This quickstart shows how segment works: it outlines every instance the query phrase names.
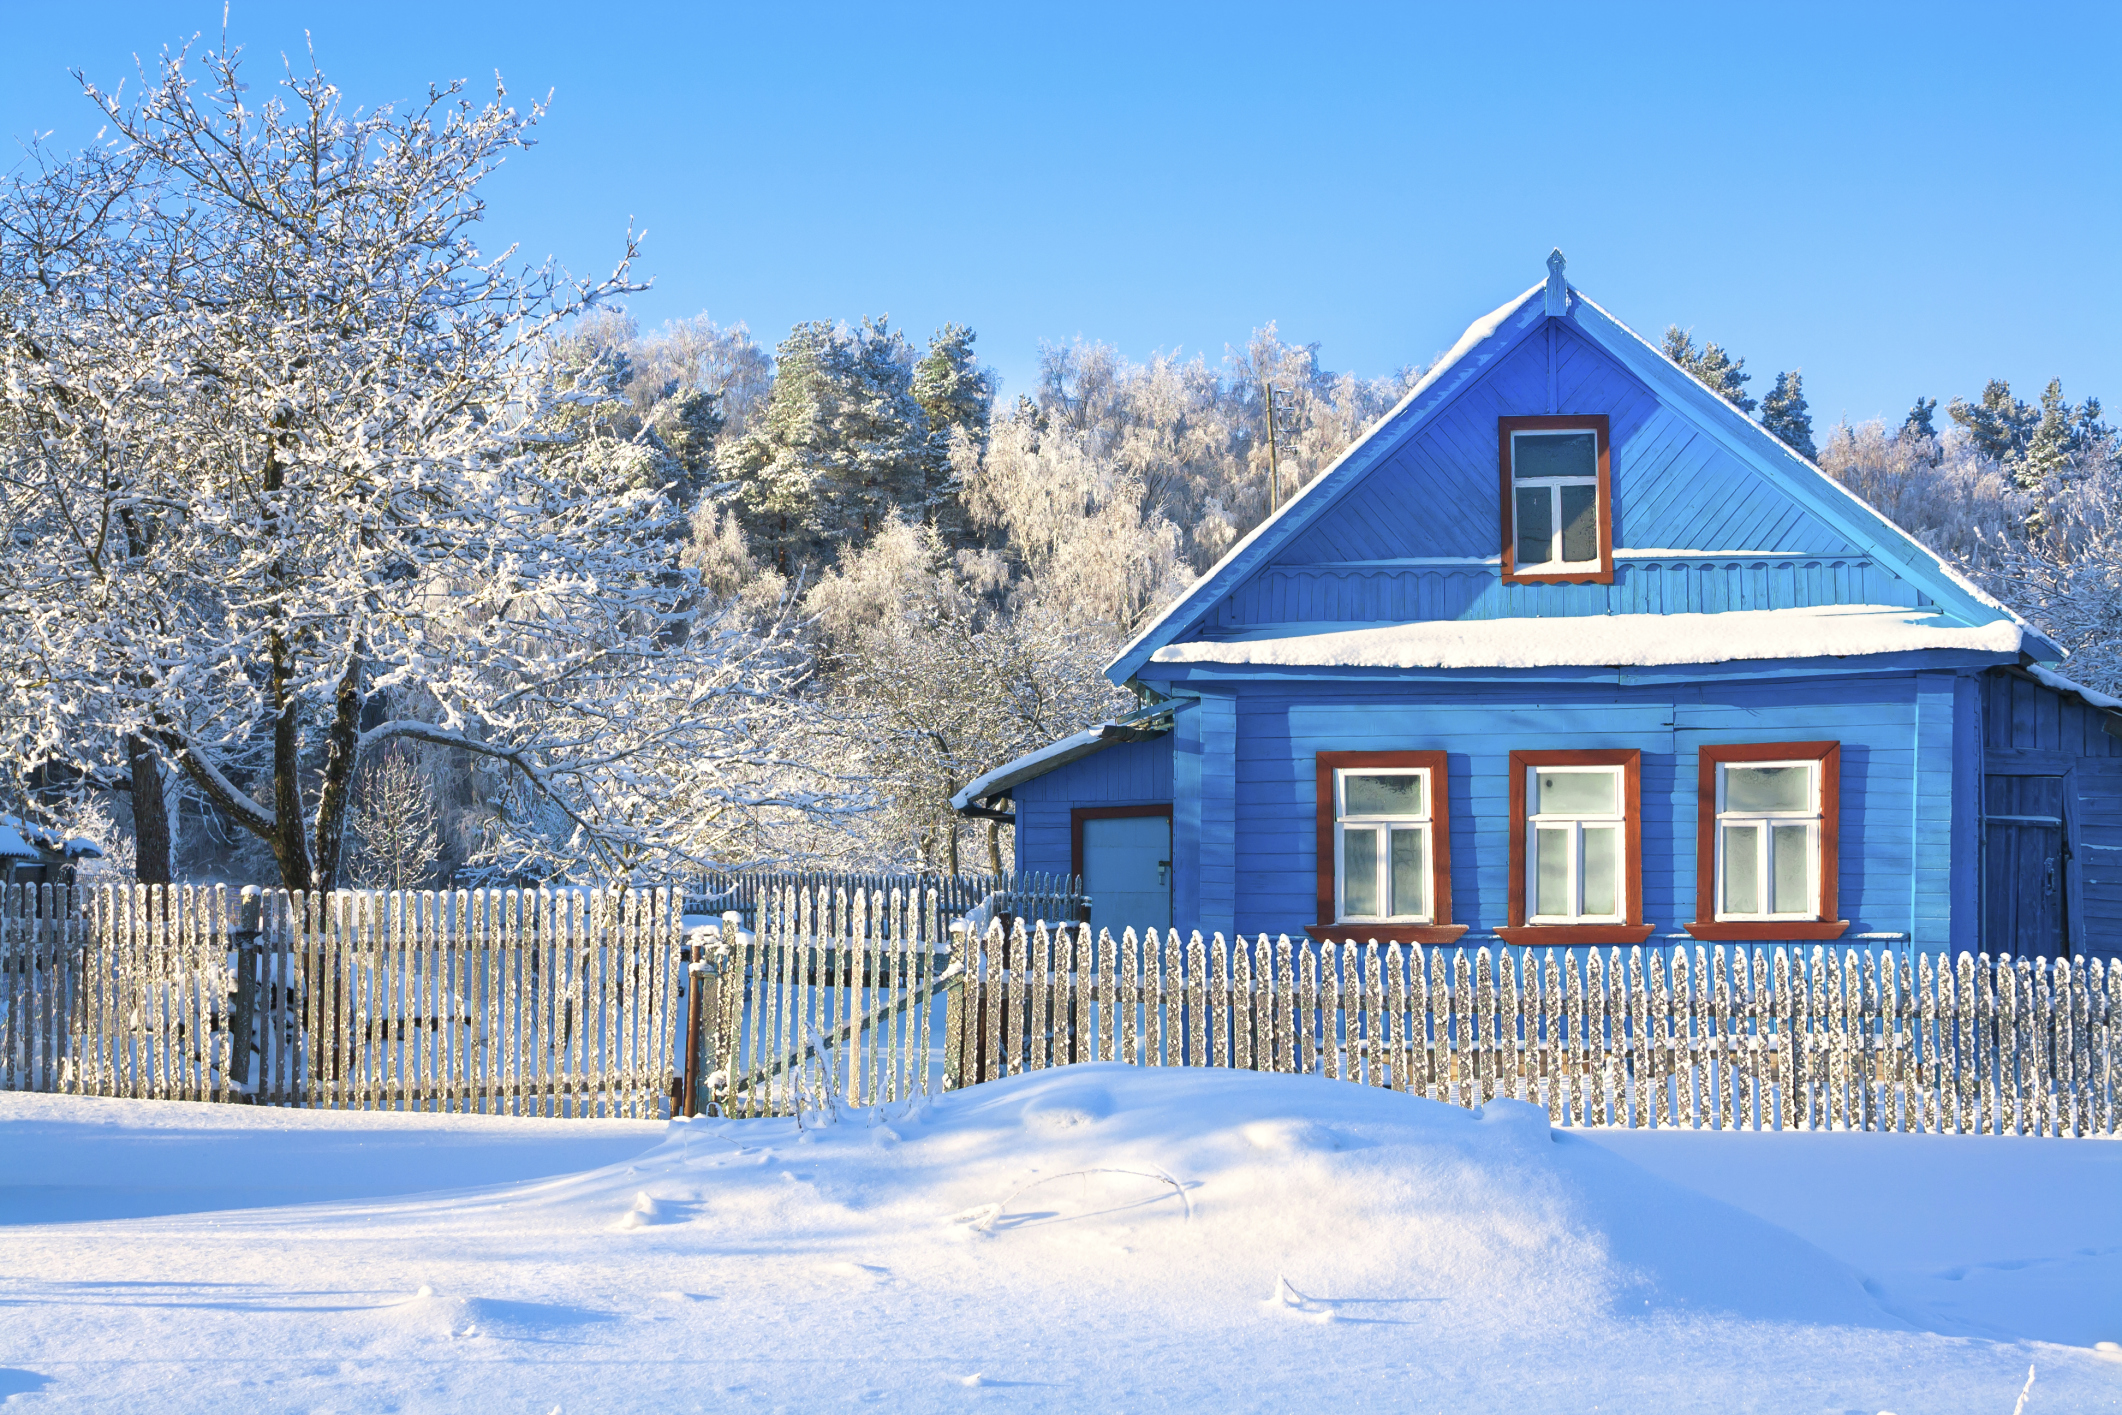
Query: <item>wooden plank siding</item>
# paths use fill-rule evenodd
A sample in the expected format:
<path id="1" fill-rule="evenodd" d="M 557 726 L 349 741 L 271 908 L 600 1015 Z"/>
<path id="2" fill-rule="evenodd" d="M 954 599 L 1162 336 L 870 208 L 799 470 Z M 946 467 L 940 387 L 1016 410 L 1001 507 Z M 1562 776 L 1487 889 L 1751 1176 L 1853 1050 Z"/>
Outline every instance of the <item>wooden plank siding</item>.
<path id="1" fill-rule="evenodd" d="M 1535 411 L 1604 412 L 1611 420 L 1615 536 L 1617 548 L 1735 549 L 1865 561 L 1859 549 L 1769 485 L 1749 475 L 1732 455 L 1680 414 L 1660 406 L 1651 391 L 1577 331 L 1558 327 L 1554 335 L 1558 366 L 1558 408 L 1547 409 L 1547 345 L 1529 338 L 1468 386 L 1449 406 L 1381 464 L 1328 515 L 1276 555 L 1278 566 L 1416 557 L 1490 557 L 1500 552 L 1494 483 L 1498 417 Z M 1602 602 L 1573 612 L 1660 612 L 1657 608 L 1612 605 Z M 1457 606 L 1425 617 L 1468 617 Z M 1544 587 L 1604 591 L 1603 585 L 1579 587 Z M 1905 603 L 1889 597 L 1855 602 Z"/>
<path id="2" fill-rule="evenodd" d="M 1018 869 L 1067 874 L 1072 871 L 1071 809 L 1077 806 L 1170 804 L 1173 800 L 1173 753 L 1169 736 L 1145 741 L 1121 743 L 1014 787 L 1016 861 Z"/>
<path id="3" fill-rule="evenodd" d="M 2073 952 L 2122 958 L 2122 741 L 2105 730 L 2111 715 L 2021 674 L 1995 671 L 1977 679 L 1981 766 L 1986 783 L 2013 776 L 2058 777 L 2067 835 L 2064 869 L 2069 942 Z M 2012 912 L 1997 899 L 1984 897 L 1980 912 L 1988 926 L 1980 945 L 1994 951 L 2000 942 L 1994 936 Z M 1986 816 L 2019 814 L 2012 804 L 2021 798 L 2007 788 L 1986 787 L 1980 811 Z M 1981 876 L 1985 889 L 1994 890 L 1987 869 Z M 1980 827 L 1986 842 L 1989 827 Z"/>
<path id="4" fill-rule="evenodd" d="M 1913 933 L 1923 946 L 1947 946 L 1948 915 L 1926 901 L 1947 896 L 1952 870 L 1950 831 L 1918 830 L 1916 793 L 1950 770 L 1950 715 L 1943 734 L 1923 732 L 1916 680 L 1908 676 L 1626 687 L 1528 683 L 1522 686 L 1428 684 L 1416 690 L 1372 687 L 1241 688 L 1236 776 L 1239 872 L 1236 929 L 1280 932 L 1310 920 L 1315 884 L 1313 756 L 1320 751 L 1443 750 L 1447 755 L 1455 920 L 1485 931 L 1506 922 L 1509 751 L 1602 746 L 1642 751 L 1642 879 L 1646 921 L 1668 934 L 1695 917 L 1696 750 L 1705 743 L 1829 739 L 1842 741 L 1842 856 L 1837 886 L 1852 933 Z M 1937 795 L 1933 814 L 1950 824 L 1950 788 Z"/>

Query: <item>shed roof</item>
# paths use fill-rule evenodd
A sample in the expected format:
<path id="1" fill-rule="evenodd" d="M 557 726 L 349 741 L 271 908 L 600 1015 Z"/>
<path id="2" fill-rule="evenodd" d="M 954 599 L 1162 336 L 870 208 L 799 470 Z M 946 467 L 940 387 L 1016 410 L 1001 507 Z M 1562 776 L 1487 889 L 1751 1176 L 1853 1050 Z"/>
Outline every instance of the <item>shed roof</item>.
<path id="1" fill-rule="evenodd" d="M 1123 743 L 1148 740 L 1169 732 L 1172 718 L 1168 712 L 1120 721 L 1107 721 L 1064 738 L 1005 763 L 974 779 L 950 799 L 953 809 L 962 813 L 979 801 L 1005 798 L 1014 787 L 1075 761 Z"/>

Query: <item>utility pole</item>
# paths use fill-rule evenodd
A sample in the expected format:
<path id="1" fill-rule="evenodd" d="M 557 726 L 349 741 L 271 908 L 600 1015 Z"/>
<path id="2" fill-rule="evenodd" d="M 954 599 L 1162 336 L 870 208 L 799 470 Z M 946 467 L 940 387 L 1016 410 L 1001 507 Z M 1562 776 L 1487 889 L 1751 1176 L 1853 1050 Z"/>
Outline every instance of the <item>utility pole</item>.
<path id="1" fill-rule="evenodd" d="M 1263 380 L 1262 385 L 1266 407 L 1266 417 L 1270 459 L 1270 515 L 1280 509 L 1277 424 L 1278 420 L 1286 427 L 1293 425 L 1296 417 L 1295 390 L 1277 390 L 1270 382 Z"/>

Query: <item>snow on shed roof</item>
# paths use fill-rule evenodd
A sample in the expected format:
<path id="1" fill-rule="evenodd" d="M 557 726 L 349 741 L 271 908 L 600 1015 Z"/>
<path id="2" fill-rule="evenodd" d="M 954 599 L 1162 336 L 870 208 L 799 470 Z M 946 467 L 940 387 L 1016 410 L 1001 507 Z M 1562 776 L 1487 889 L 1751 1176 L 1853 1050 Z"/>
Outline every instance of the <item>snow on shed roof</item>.
<path id="1" fill-rule="evenodd" d="M 2021 625 L 2008 619 L 1969 627 L 1925 610 L 1893 606 L 1839 605 L 1771 610 L 1655 615 L 1644 614 L 1413 622 L 1334 631 L 1168 645 L 1156 651 L 1153 662 L 1315 667 L 1456 669 L 1682 665 L 1754 660 L 1858 656 L 1938 649 L 2017 655 L 2024 637 Z"/>
<path id="2" fill-rule="evenodd" d="M 2077 695 L 2089 706 L 2102 710 L 2122 711 L 2122 699 L 2089 688 L 2038 663 L 2025 666 L 2024 671 L 2047 687 Z"/>
<path id="3" fill-rule="evenodd" d="M 1005 795 L 1014 787 L 1074 761 L 1124 742 L 1147 740 L 1164 734 L 1170 727 L 1169 714 L 1125 722 L 1107 721 L 1009 761 L 978 777 L 951 798 L 952 809 L 962 812 L 978 800 Z"/>

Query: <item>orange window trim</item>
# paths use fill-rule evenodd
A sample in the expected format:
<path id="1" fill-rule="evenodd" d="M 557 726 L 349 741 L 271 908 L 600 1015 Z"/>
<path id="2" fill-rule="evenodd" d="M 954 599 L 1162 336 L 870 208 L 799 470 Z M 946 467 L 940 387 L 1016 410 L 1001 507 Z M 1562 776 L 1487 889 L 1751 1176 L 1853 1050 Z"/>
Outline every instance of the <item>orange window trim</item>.
<path id="1" fill-rule="evenodd" d="M 1512 751 L 1509 755 L 1510 842 L 1507 905 L 1509 924 L 1495 930 L 1506 942 L 1516 945 L 1576 945 L 1641 943 L 1653 930 L 1643 922 L 1641 871 L 1640 751 L 1633 749 L 1590 749 L 1584 750 Z M 1623 767 L 1624 846 L 1628 859 L 1622 882 L 1626 897 L 1625 924 L 1527 925 L 1526 887 L 1527 771 L 1543 766 L 1617 766 Z"/>
<path id="2" fill-rule="evenodd" d="M 1466 926 L 1452 923 L 1447 766 L 1446 754 L 1441 751 L 1389 751 L 1381 752 L 1319 752 L 1315 759 L 1316 787 L 1315 842 L 1316 846 L 1317 922 L 1306 930 L 1314 940 L 1354 942 L 1450 943 L 1468 931 Z M 1335 885 L 1335 771 L 1364 768 L 1427 769 L 1430 782 L 1432 924 L 1339 923 Z"/>
<path id="3" fill-rule="evenodd" d="M 1851 925 L 1838 918 L 1839 741 L 1795 742 L 1728 744 L 1701 747 L 1698 755 L 1697 920 L 1682 926 L 1691 936 L 1704 941 L 1790 941 L 1838 939 Z M 1819 911 L 1812 921 L 1774 920 L 1721 922 L 1716 920 L 1715 853 L 1717 767 L 1724 762 L 1814 760 L 1819 762 L 1821 797 Z"/>
<path id="4" fill-rule="evenodd" d="M 1609 417 L 1603 414 L 1502 416 L 1498 418 L 1502 581 L 1507 584 L 1613 583 L 1613 529 Z M 1523 430 L 1573 430 L 1594 430 L 1597 444 L 1597 531 L 1600 547 L 1600 563 L 1597 571 L 1543 572 L 1520 573 L 1515 569 L 1514 496 L 1511 432 Z"/>

